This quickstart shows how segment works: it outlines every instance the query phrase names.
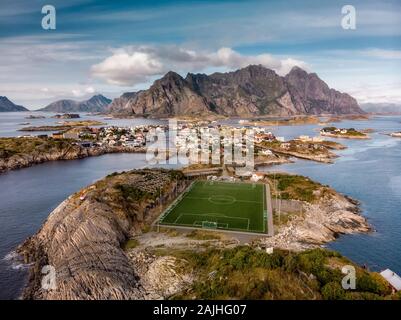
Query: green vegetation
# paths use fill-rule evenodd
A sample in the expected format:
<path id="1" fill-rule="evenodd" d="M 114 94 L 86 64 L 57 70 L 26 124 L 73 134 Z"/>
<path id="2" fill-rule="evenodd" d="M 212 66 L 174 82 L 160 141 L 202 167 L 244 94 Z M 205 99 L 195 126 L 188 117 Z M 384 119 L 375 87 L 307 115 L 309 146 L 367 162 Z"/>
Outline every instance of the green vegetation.
<path id="1" fill-rule="evenodd" d="M 19 138 L 0 138 L 0 159 L 6 159 L 11 157 L 15 155 L 22 155 L 33 154 L 48 153 L 54 151 L 61 151 L 66 149 L 72 147 L 71 141 L 66 139 L 54 140 L 50 138 L 24 137 Z"/>
<path id="2" fill-rule="evenodd" d="M 175 229 L 171 228 L 160 228 L 159 231 L 160 232 L 164 233 L 170 237 L 177 237 L 181 234 Z"/>
<path id="3" fill-rule="evenodd" d="M 139 241 L 135 239 L 130 239 L 123 245 L 123 249 L 126 250 L 132 249 L 137 247 L 139 245 Z"/>
<path id="4" fill-rule="evenodd" d="M 337 142 L 328 140 L 325 140 L 321 142 L 317 142 L 317 144 L 323 145 L 325 147 L 329 149 L 338 150 L 343 150 L 347 148 L 346 146 Z"/>
<path id="5" fill-rule="evenodd" d="M 188 267 L 199 277 L 189 290 L 172 298 L 177 299 L 313 299 L 373 299 L 396 298 L 398 296 L 390 296 L 391 289 L 380 275 L 365 270 L 356 266 L 356 280 L 357 288 L 353 290 L 344 290 L 340 284 L 344 276 L 341 271 L 342 266 L 354 264 L 336 252 L 320 249 L 315 249 L 300 253 L 277 250 L 270 255 L 261 250 L 257 250 L 247 246 L 243 246 L 232 249 L 207 249 L 203 251 L 181 251 L 169 252 L 161 250 L 157 253 L 173 255 L 188 262 Z"/>
<path id="6" fill-rule="evenodd" d="M 280 216 L 277 210 L 273 210 L 273 222 L 275 226 L 287 225 L 287 223 L 296 217 L 298 217 L 302 215 L 302 213 L 300 212 L 285 212 L 281 211 Z"/>
<path id="7" fill-rule="evenodd" d="M 299 125 L 312 124 L 316 124 L 320 121 L 318 117 L 314 116 L 297 116 L 286 119 L 257 119 L 254 121 L 250 121 L 248 122 L 254 125 L 275 126 L 282 126 Z M 260 110 L 264 113 L 268 113 L 267 110 Z"/>
<path id="8" fill-rule="evenodd" d="M 356 130 L 355 128 L 343 129 L 339 129 L 335 127 L 326 127 L 322 129 L 322 131 L 328 133 L 339 136 L 350 137 L 367 137 L 367 135 L 366 134 Z M 347 131 L 344 133 L 340 131 L 345 130 Z"/>
<path id="9" fill-rule="evenodd" d="M 320 190 L 320 191 L 325 192 L 329 192 L 328 187 L 323 186 L 318 183 L 313 181 L 306 177 L 298 175 L 280 174 L 269 174 L 268 177 L 270 181 L 272 188 L 272 192 L 275 197 L 276 193 L 275 192 L 276 190 L 280 193 L 281 199 L 287 200 L 291 199 L 309 202 L 311 203 L 317 200 L 316 192 Z"/>
<path id="10" fill-rule="evenodd" d="M 218 234 L 214 232 L 208 232 L 201 230 L 195 230 L 186 235 L 189 238 L 196 240 L 220 240 L 221 238 L 222 237 Z"/>
<path id="11" fill-rule="evenodd" d="M 118 184 L 114 186 L 121 194 L 125 201 L 137 201 L 142 199 L 146 196 L 149 196 L 149 194 L 141 189 L 131 185 L 125 184 Z"/>
<path id="12" fill-rule="evenodd" d="M 326 157 L 331 156 L 327 146 L 323 143 L 319 142 L 303 142 L 299 140 L 291 140 L 284 143 L 277 141 L 268 141 L 262 142 L 262 146 L 276 152 L 286 154 L 295 153 L 310 156 Z"/>
<path id="13" fill-rule="evenodd" d="M 85 195 L 88 197 L 93 197 L 96 201 L 104 203 L 112 207 L 115 213 L 126 217 L 127 215 L 135 219 L 139 213 L 149 209 L 155 208 L 160 204 L 159 195 L 166 195 L 170 193 L 172 188 L 176 182 L 184 179 L 184 176 L 179 171 L 158 169 L 157 170 L 145 169 L 140 170 L 133 170 L 125 172 L 115 172 L 110 174 L 105 178 L 96 182 L 93 189 Z M 174 181 L 171 177 L 175 177 Z"/>
<path id="14" fill-rule="evenodd" d="M 333 132 L 337 130 L 337 128 L 333 126 L 329 127 L 326 127 L 322 129 L 322 131 L 331 132 Z"/>
<path id="15" fill-rule="evenodd" d="M 104 125 L 106 124 L 95 120 L 84 120 L 82 121 L 66 121 L 59 125 L 54 125 L 34 126 L 30 126 L 19 129 L 19 131 L 27 131 L 31 132 L 40 131 L 65 131 L 78 127 L 97 126 Z"/>
<path id="16" fill-rule="evenodd" d="M 365 136 L 367 135 L 363 133 L 358 131 L 353 128 L 351 128 L 347 130 L 347 135 L 354 136 Z"/>
<path id="17" fill-rule="evenodd" d="M 265 202 L 265 190 L 263 184 L 232 183 L 222 182 L 216 182 L 196 181 L 191 187 L 172 207 L 167 209 L 160 222 L 161 224 L 216 229 L 224 229 L 255 232 L 266 232 L 266 222 L 264 218 Z"/>

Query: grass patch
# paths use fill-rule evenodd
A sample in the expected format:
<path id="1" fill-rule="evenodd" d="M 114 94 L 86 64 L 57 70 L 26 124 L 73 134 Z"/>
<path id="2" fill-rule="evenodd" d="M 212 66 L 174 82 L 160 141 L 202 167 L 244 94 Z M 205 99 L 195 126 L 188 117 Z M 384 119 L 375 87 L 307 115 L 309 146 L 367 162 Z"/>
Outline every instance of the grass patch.
<path id="1" fill-rule="evenodd" d="M 295 218 L 300 216 L 303 214 L 300 212 L 281 212 L 281 213 L 280 217 L 277 210 L 274 210 L 273 215 L 273 222 L 275 226 L 280 226 L 285 225 L 290 221 Z"/>
<path id="2" fill-rule="evenodd" d="M 126 250 L 132 249 L 138 247 L 140 243 L 139 242 L 137 239 L 129 239 L 125 244 L 124 242 L 123 249 Z"/>
<path id="3" fill-rule="evenodd" d="M 0 158 L 5 159 L 9 158 L 15 155 L 37 155 L 45 153 L 55 152 L 59 152 L 67 149 L 73 147 L 70 140 L 64 139 L 58 140 L 54 140 L 50 138 L 44 138 L 31 137 L 27 138 L 0 138 Z"/>
<path id="4" fill-rule="evenodd" d="M 272 194 L 276 197 L 276 187 L 282 199 L 287 200 L 298 200 L 312 203 L 317 200 L 316 191 L 323 189 L 325 186 L 313 181 L 306 177 L 298 175 L 278 174 L 269 174 L 268 177 L 270 181 L 272 188 Z"/>
<path id="5" fill-rule="evenodd" d="M 327 265 L 328 259 L 334 258 L 342 264 L 340 265 L 353 264 L 336 252 L 322 249 L 316 249 L 298 253 L 276 250 L 270 255 L 261 250 L 256 250 L 248 246 L 244 246 L 231 249 L 208 249 L 201 251 L 176 251 L 165 253 L 187 261 L 190 268 L 197 274 L 198 278 L 189 290 L 172 298 L 177 299 L 311 299 L 372 299 L 397 298 L 396 294 L 390 297 L 391 291 L 388 285 L 383 284 L 383 279 L 378 278 L 376 273 L 372 273 L 355 266 L 357 270 L 357 281 L 361 283 L 354 291 L 344 290 L 341 285 L 341 281 L 344 276 L 339 268 L 332 268 Z"/>
<path id="6" fill-rule="evenodd" d="M 221 239 L 221 235 L 218 234 L 213 232 L 208 232 L 199 230 L 195 230 L 186 235 L 186 237 L 196 240 L 219 240 Z"/>

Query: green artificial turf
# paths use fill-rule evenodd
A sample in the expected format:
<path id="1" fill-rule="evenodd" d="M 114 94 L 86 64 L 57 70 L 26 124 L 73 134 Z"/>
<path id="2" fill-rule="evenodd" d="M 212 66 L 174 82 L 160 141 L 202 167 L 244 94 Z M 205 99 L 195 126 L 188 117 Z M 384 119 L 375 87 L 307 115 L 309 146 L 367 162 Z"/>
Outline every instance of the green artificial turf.
<path id="1" fill-rule="evenodd" d="M 160 224 L 212 229 L 221 229 L 241 231 L 263 233 L 267 233 L 267 222 L 265 195 L 265 188 L 263 184 L 220 182 L 200 181 L 195 181 L 188 190 L 169 207 L 162 216 L 160 220 Z"/>

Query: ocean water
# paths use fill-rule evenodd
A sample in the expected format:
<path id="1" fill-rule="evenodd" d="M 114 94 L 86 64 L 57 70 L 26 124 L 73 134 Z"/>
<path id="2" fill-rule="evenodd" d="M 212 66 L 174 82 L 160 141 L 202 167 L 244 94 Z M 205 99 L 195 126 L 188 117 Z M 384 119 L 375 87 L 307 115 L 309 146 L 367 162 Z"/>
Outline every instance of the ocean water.
<path id="1" fill-rule="evenodd" d="M 353 127 L 358 128 L 371 128 L 377 131 L 371 135 L 372 140 L 348 140 L 342 139 L 338 141 L 348 146 L 348 149 L 337 152 L 341 157 L 336 160 L 334 164 L 321 164 L 308 161 L 297 161 L 293 164 L 288 164 L 271 168 L 263 168 L 263 170 L 284 171 L 305 175 L 321 183 L 329 185 L 338 191 L 360 201 L 363 214 L 376 231 L 369 234 L 342 235 L 337 241 L 330 243 L 328 247 L 340 252 L 354 261 L 375 271 L 380 271 L 389 268 L 401 275 L 401 139 L 382 134 L 401 130 L 401 117 L 378 117 L 370 121 L 352 121 L 334 124 L 345 128 Z M 284 135 L 297 137 L 299 128 L 292 128 L 286 127 L 279 130 Z"/>
<path id="2" fill-rule="evenodd" d="M 145 154 L 109 154 L 98 157 L 93 157 L 77 160 L 48 162 L 43 164 L 10 172 L 0 175 L 0 299 L 15 299 L 19 297 L 26 277 L 26 266 L 15 262 L 13 250 L 28 237 L 36 233 L 49 214 L 65 199 L 73 193 L 113 172 L 146 167 L 147 165 Z M 175 168 L 179 165 L 165 165 L 166 168 Z"/>
<path id="3" fill-rule="evenodd" d="M 68 119 L 56 119 L 51 117 L 55 115 L 55 113 L 43 112 L 9 112 L 5 113 L 3 111 L 0 115 L 0 137 L 10 137 L 22 135 L 29 135 L 48 134 L 52 132 L 23 132 L 18 129 L 29 126 L 34 126 L 57 125 L 58 122 L 69 121 Z M 107 119 L 103 116 L 86 114 L 86 113 L 80 113 L 80 119 L 71 119 L 71 121 L 82 120 L 96 120 L 104 123 L 108 126 L 132 126 L 146 124 L 164 124 L 168 122 L 164 120 L 138 118 L 128 119 Z M 43 119 L 27 119 L 25 118 L 31 115 L 37 116 L 41 115 L 46 117 Z"/>
<path id="4" fill-rule="evenodd" d="M 363 212 L 376 231 L 365 235 L 342 236 L 336 241 L 328 245 L 358 263 L 365 264 L 373 270 L 391 268 L 401 275 L 401 140 L 382 134 L 401 130 L 401 117 L 377 117 L 369 121 L 346 121 L 335 125 L 340 127 L 371 128 L 375 130 L 371 140 L 338 140 L 348 146 L 347 150 L 337 152 L 341 157 L 333 164 L 321 164 L 308 161 L 297 161 L 293 164 L 263 168 L 263 170 L 287 171 L 306 175 L 360 201 Z M 13 264 L 11 260 L 13 249 L 28 237 L 36 233 L 49 214 L 57 205 L 71 194 L 112 172 L 144 167 L 147 163 L 143 154 L 112 154 L 97 157 L 68 161 L 50 162 L 0 175 L 0 299 L 17 299 L 25 282 L 26 266 Z M 23 114 L 8 113 L 0 115 L 0 136 L 11 136 L 19 134 L 17 129 L 24 118 Z M 317 135 L 320 127 L 316 125 L 302 126 L 274 127 L 269 128 L 278 136 L 283 136 L 288 139 L 296 137 L 302 134 Z M 128 125 L 145 123 L 140 119 L 132 120 L 111 120 L 117 125 Z M 41 120 L 25 120 L 32 122 Z"/>

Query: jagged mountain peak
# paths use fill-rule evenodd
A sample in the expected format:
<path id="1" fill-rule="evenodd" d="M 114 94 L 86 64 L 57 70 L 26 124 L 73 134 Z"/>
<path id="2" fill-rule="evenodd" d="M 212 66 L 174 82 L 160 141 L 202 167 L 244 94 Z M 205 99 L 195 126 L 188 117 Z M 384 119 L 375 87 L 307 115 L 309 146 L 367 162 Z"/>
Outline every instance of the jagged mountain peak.
<path id="1" fill-rule="evenodd" d="M 298 73 L 301 74 L 308 74 L 308 72 L 302 68 L 296 65 L 292 67 L 289 73 L 290 74 Z"/>
<path id="2" fill-rule="evenodd" d="M 155 81 L 157 82 L 174 81 L 184 81 L 184 78 L 180 76 L 177 72 L 172 71 L 168 71 L 163 77 L 158 80 Z"/>
<path id="3" fill-rule="evenodd" d="M 324 114 L 363 113 L 355 99 L 348 95 L 329 88 L 327 84 L 314 73 L 309 73 L 299 67 L 295 67 L 284 77 L 279 76 L 275 71 L 260 65 L 250 65 L 238 70 L 224 73 L 219 72 L 208 75 L 201 73 L 188 73 L 185 79 L 175 72 L 171 71 L 155 82 L 148 90 L 144 90 L 131 97 L 123 96 L 113 101 L 111 111 L 118 112 L 164 116 L 189 115 L 205 113 L 211 113 L 232 116 L 288 115 L 309 114 Z"/>
<path id="4" fill-rule="evenodd" d="M 5 96 L 0 96 L 0 112 L 9 112 L 24 111 L 28 111 L 28 109 L 22 106 L 18 105 L 15 104 L 11 101 Z"/>
<path id="5" fill-rule="evenodd" d="M 113 101 L 100 94 L 96 94 L 89 99 L 83 101 L 79 101 L 68 99 L 59 100 L 50 104 L 44 108 L 40 109 L 40 111 L 45 111 L 62 113 L 69 112 L 101 112 L 106 111 L 107 106 Z"/>
<path id="6" fill-rule="evenodd" d="M 89 103 L 94 102 L 98 102 L 106 104 L 108 104 L 113 100 L 109 99 L 101 94 L 96 94 L 86 101 L 84 102 Z"/>

